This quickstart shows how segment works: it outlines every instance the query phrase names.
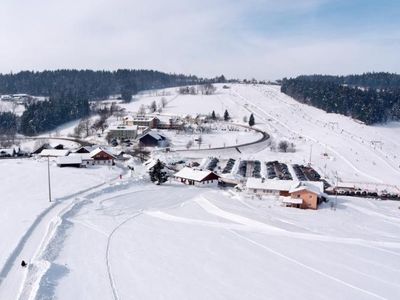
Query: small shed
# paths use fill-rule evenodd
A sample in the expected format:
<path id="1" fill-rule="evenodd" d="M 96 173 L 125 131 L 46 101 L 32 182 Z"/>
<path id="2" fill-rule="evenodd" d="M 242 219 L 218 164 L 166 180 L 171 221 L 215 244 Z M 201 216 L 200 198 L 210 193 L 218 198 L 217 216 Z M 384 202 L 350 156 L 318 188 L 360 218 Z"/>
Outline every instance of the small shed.
<path id="1" fill-rule="evenodd" d="M 184 168 L 175 174 L 174 177 L 181 181 L 183 184 L 194 185 L 215 184 L 217 184 L 220 177 L 218 175 L 211 171 L 206 171 L 194 169 L 188 167 L 184 167 Z"/>

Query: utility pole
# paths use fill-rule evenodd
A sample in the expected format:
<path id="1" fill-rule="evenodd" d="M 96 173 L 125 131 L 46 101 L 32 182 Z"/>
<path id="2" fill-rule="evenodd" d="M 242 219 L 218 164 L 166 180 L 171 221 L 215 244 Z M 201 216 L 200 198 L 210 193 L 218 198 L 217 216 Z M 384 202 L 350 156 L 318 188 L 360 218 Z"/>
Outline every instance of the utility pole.
<path id="1" fill-rule="evenodd" d="M 312 149 L 313 145 L 311 143 L 310 147 L 310 151 L 309 162 L 309 166 L 311 166 L 312 153 Z"/>
<path id="2" fill-rule="evenodd" d="M 48 188 L 49 198 L 49 202 L 53 202 L 51 200 L 51 186 L 50 171 L 50 166 L 49 155 L 48 157 Z"/>

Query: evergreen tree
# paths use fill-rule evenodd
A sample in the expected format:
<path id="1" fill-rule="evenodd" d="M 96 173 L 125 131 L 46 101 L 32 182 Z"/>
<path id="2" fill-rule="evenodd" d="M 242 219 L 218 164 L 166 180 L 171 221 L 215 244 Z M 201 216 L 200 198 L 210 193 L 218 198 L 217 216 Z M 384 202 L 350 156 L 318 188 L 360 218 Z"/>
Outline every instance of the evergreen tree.
<path id="1" fill-rule="evenodd" d="M 230 117 L 229 114 L 227 110 L 225 110 L 224 115 L 224 120 L 227 121 L 231 118 Z"/>
<path id="2" fill-rule="evenodd" d="M 151 168 L 149 172 L 150 178 L 151 181 L 156 184 L 159 185 L 166 182 L 168 178 L 168 176 L 166 172 L 164 170 L 165 166 L 164 162 L 163 164 L 160 160 L 157 160 L 156 164 Z"/>
<path id="3" fill-rule="evenodd" d="M 214 110 L 213 110 L 211 115 L 211 119 L 214 120 L 216 120 L 216 115 Z"/>
<path id="4" fill-rule="evenodd" d="M 252 112 L 249 118 L 249 126 L 252 126 L 250 127 L 254 126 L 255 122 L 254 115 L 253 117 L 253 113 Z"/>

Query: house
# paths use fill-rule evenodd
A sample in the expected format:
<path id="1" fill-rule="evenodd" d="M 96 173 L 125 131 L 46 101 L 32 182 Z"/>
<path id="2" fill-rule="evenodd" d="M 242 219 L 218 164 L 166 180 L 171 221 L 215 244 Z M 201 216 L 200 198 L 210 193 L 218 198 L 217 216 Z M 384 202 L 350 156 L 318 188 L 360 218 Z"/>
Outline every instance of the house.
<path id="1" fill-rule="evenodd" d="M 99 148 L 96 149 L 87 154 L 89 158 L 93 160 L 92 164 L 103 165 L 114 165 L 115 163 L 116 157 L 112 154 L 106 150 L 99 147 Z"/>
<path id="2" fill-rule="evenodd" d="M 138 126 L 136 125 L 118 125 L 116 126 L 112 126 L 109 128 L 109 132 L 108 136 L 113 139 L 136 139 L 136 138 L 138 134 Z"/>
<path id="3" fill-rule="evenodd" d="M 158 125 L 160 121 L 157 117 L 153 116 L 141 116 L 137 115 L 139 116 L 135 116 L 132 121 L 132 125 L 144 126 L 148 127 L 152 129 L 154 128 L 158 128 Z"/>
<path id="4" fill-rule="evenodd" d="M 247 192 L 251 194 L 255 194 L 259 196 L 266 195 L 270 195 L 278 197 L 282 195 L 282 201 L 286 206 L 307 209 L 307 208 L 316 209 L 323 199 L 324 186 L 322 181 L 302 181 L 269 179 L 249 178 L 247 181 L 246 186 Z"/>
<path id="5" fill-rule="evenodd" d="M 289 196 L 289 190 L 294 186 L 298 184 L 298 181 L 288 180 L 265 179 L 263 178 L 247 178 L 246 188 L 249 193 L 260 195 L 286 196 Z"/>
<path id="6" fill-rule="evenodd" d="M 58 167 L 73 167 L 78 168 L 87 166 L 83 163 L 83 162 L 82 158 L 79 156 L 73 155 L 75 156 L 67 156 L 59 157 L 56 159 L 56 163 Z"/>
<path id="7" fill-rule="evenodd" d="M 48 149 L 43 149 L 39 154 L 40 157 L 58 157 L 67 156 L 70 152 L 70 150 L 66 150 Z"/>
<path id="8" fill-rule="evenodd" d="M 163 146 L 163 143 L 166 143 L 168 139 L 159 133 L 154 131 L 149 131 L 147 132 L 146 132 L 138 138 L 139 143 L 143 146 L 148 147 Z"/>
<path id="9" fill-rule="evenodd" d="M 313 184 L 303 183 L 299 184 L 298 186 L 293 188 L 289 191 L 291 198 L 285 203 L 285 200 L 283 201 L 287 206 L 295 207 L 305 209 L 317 209 L 319 204 L 323 201 L 322 200 L 323 182 L 319 182 L 322 184 L 322 189 L 318 188 L 315 184 L 317 182 L 313 182 Z"/>
<path id="10" fill-rule="evenodd" d="M 178 172 L 173 176 L 185 184 L 192 185 L 217 184 L 218 183 L 219 177 L 218 175 L 211 171 L 205 171 L 194 169 L 187 167 L 185 167 Z"/>

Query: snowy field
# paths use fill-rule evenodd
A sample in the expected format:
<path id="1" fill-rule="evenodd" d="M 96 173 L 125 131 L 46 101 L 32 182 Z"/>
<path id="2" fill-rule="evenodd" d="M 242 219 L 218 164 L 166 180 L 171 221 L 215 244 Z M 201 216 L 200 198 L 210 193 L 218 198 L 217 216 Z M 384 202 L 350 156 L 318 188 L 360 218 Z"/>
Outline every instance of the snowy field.
<path id="1" fill-rule="evenodd" d="M 0 112 L 12 112 L 18 116 L 21 116 L 25 110 L 25 109 L 24 105 L 18 104 L 15 102 L 0 100 Z"/>
<path id="2" fill-rule="evenodd" d="M 281 207 L 274 198 L 261 201 L 222 191 L 204 188 L 193 188 L 172 184 L 162 186 L 133 182 L 112 193 L 102 193 L 89 197 L 90 201 L 75 207 L 62 217 L 55 237 L 45 245 L 32 262 L 39 270 L 33 267 L 28 272 L 21 290 L 21 299 L 141 299 L 364 299 L 397 299 L 400 292 L 400 242 L 398 210 L 399 203 L 387 201 L 383 202 L 362 199 L 338 198 L 337 210 L 331 210 L 328 205 L 315 212 Z M 45 266 L 47 270 L 40 272 L 40 263 Z"/>
<path id="3" fill-rule="evenodd" d="M 0 299 L 240 299 L 398 299 L 400 294 L 400 202 L 344 197 L 338 197 L 335 211 L 326 203 L 316 211 L 285 208 L 275 198 L 253 199 L 229 189 L 187 187 L 171 181 L 159 187 L 150 183 L 142 167 L 136 164 L 134 173 L 130 175 L 119 167 L 100 167 L 84 169 L 61 169 L 51 164 L 53 203 L 48 203 L 47 178 L 47 162 L 30 159 L 0 160 L 0 174 L 3 179 L 0 188 Z M 215 155 L 226 161 L 229 157 L 306 164 L 311 160 L 312 166 L 333 183 L 337 179 L 344 181 L 396 184 L 400 182 L 400 158 L 400 123 L 372 126 L 366 126 L 349 118 L 303 105 L 280 93 L 277 86 L 231 85 L 230 90 L 218 85 L 217 94 L 209 96 L 176 95 L 176 89 L 141 94 L 130 104 L 122 104 L 129 112 L 166 96 L 168 103 L 162 114 L 180 115 L 215 112 L 221 116 L 226 108 L 235 122 L 239 123 L 253 112 L 256 122 L 256 127 L 269 133 L 274 141 L 287 140 L 296 144 L 296 153 L 281 153 L 270 150 L 269 141 L 239 149 L 206 150 L 164 154 L 159 151 L 158 156 L 168 155 L 177 159 L 186 157 L 199 158 Z M 221 135 L 211 136 L 205 144 L 222 142 Z M 60 135 L 69 133 L 75 122 L 60 129 Z M 30 264 L 28 268 L 19 267 L 22 258 Z M 231 142 L 238 137 L 226 135 L 225 139 Z M 184 144 L 186 139 L 178 139 L 177 143 Z"/>

